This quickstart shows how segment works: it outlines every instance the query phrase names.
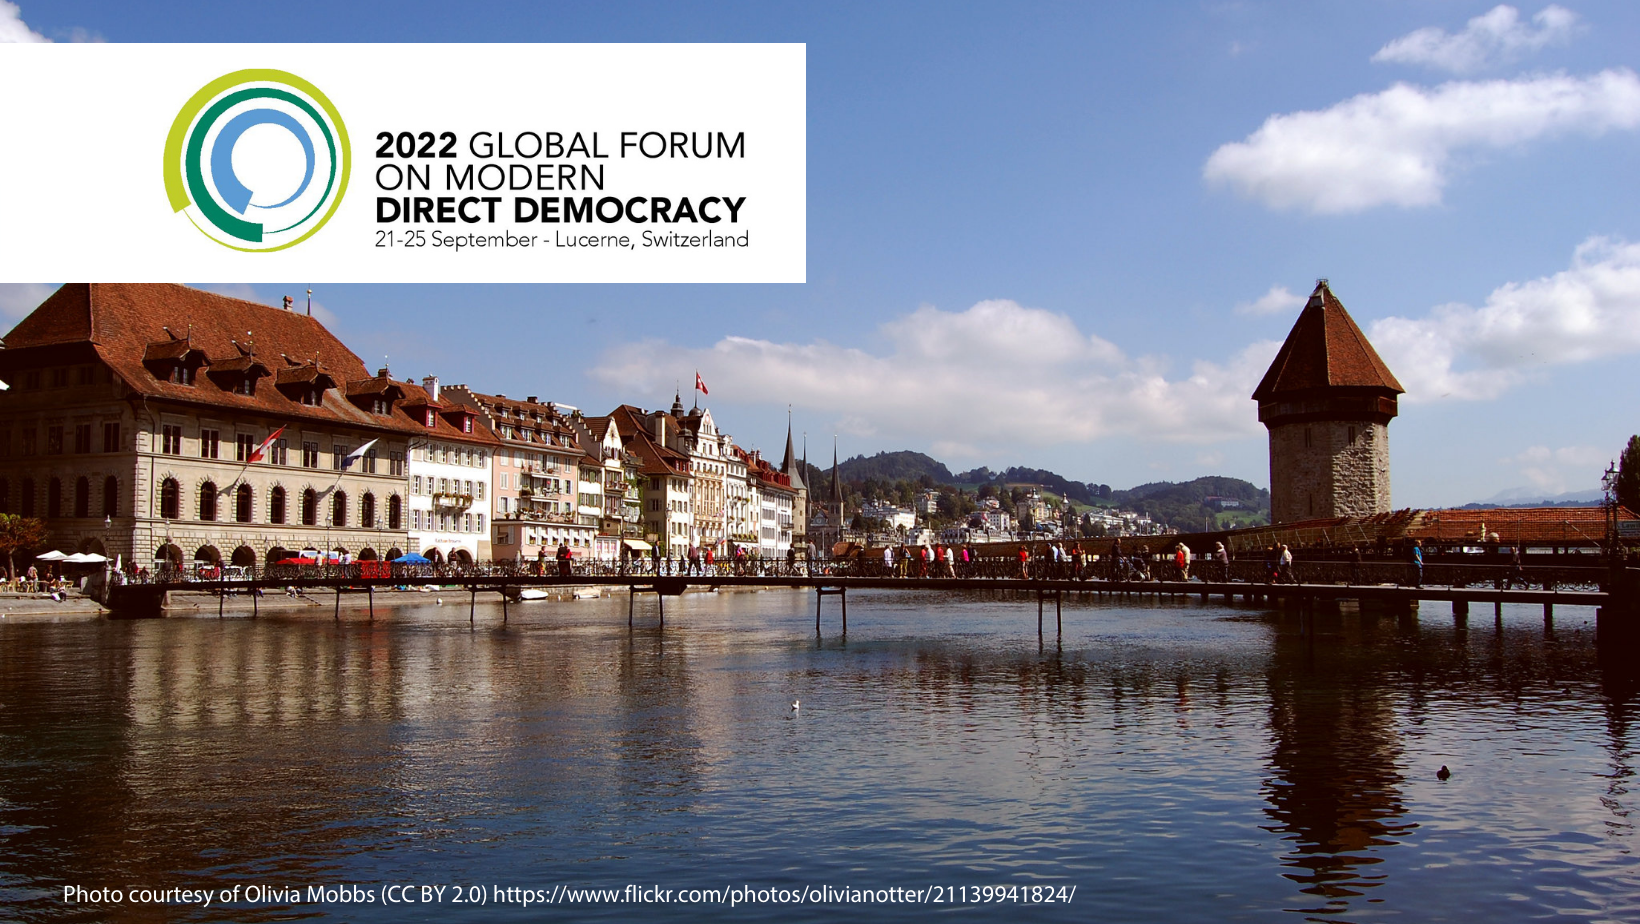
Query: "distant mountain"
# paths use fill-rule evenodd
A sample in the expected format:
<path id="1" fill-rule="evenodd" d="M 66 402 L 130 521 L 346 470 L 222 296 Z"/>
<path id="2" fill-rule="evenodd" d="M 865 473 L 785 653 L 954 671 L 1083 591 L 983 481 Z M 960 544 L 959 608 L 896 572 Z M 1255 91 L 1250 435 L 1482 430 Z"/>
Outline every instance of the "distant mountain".
<path id="1" fill-rule="evenodd" d="M 1250 513 L 1270 508 L 1269 492 L 1241 479 L 1213 475 L 1182 483 L 1152 482 L 1122 492 L 1103 484 L 1076 482 L 1052 471 L 1016 466 L 995 473 L 986 466 L 954 474 L 944 464 L 921 452 L 901 451 L 858 456 L 842 461 L 838 466 L 841 482 L 857 487 L 868 480 L 889 484 L 904 481 L 969 488 L 990 484 L 999 488 L 1023 485 L 1039 485 L 1053 494 L 1086 505 L 1117 505 L 1145 511 L 1161 521 L 1199 522 L 1206 497 L 1237 498 Z M 805 473 L 812 496 L 828 497 L 832 470 L 810 465 Z"/>
<path id="2" fill-rule="evenodd" d="M 915 482 L 926 476 L 934 484 L 955 484 L 957 480 L 945 465 L 922 453 L 911 451 L 881 452 L 872 457 L 856 456 L 840 462 L 838 466 L 841 481 L 845 483 L 860 483 L 870 479 L 890 483 L 903 480 Z M 832 475 L 831 467 L 823 468 L 810 464 L 803 474 L 811 492 L 824 497 L 829 491 Z"/>
<path id="3" fill-rule="evenodd" d="M 1531 488 L 1519 487 L 1500 492 L 1485 500 L 1467 504 L 1461 509 L 1483 509 L 1497 507 L 1567 506 L 1598 506 L 1603 500 L 1603 493 L 1599 488 L 1550 495 Z"/>
<path id="4" fill-rule="evenodd" d="M 1130 505 L 1142 500 L 1150 500 L 1180 504 L 1200 504 L 1209 496 L 1236 498 L 1252 509 L 1268 509 L 1270 502 L 1269 491 L 1244 480 L 1223 476 L 1206 476 L 1187 482 L 1156 482 L 1143 484 L 1130 489 L 1113 492 L 1112 499 L 1122 504 Z"/>
<path id="5" fill-rule="evenodd" d="M 1112 494 L 1109 486 L 1073 481 L 1050 471 L 1016 466 L 994 474 L 987 466 L 958 474 L 955 479 L 957 484 L 973 486 L 986 484 L 1005 485 L 1041 485 L 1049 491 L 1067 499 L 1088 505 L 1094 505 L 1108 500 Z"/>

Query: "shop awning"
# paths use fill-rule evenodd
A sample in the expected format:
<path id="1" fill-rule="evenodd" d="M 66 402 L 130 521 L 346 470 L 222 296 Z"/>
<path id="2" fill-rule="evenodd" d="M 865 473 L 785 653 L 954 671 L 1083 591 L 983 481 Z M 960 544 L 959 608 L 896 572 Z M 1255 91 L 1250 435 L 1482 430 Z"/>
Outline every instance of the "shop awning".
<path id="1" fill-rule="evenodd" d="M 647 541 L 632 539 L 627 539 L 622 541 L 626 547 L 635 551 L 648 551 L 653 548 Z"/>

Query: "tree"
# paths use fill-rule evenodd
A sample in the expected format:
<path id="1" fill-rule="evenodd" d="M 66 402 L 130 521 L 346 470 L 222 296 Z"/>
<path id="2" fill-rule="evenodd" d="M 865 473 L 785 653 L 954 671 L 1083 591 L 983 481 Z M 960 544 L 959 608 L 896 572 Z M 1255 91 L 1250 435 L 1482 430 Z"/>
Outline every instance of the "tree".
<path id="1" fill-rule="evenodd" d="M 45 544 L 47 534 L 46 525 L 41 519 L 13 514 L 0 514 L 0 549 L 6 554 L 8 578 L 15 579 L 15 553 L 41 547 Z"/>
<path id="2" fill-rule="evenodd" d="M 1618 503 L 1634 511 L 1640 511 L 1640 435 L 1633 435 L 1620 456 L 1616 491 Z"/>

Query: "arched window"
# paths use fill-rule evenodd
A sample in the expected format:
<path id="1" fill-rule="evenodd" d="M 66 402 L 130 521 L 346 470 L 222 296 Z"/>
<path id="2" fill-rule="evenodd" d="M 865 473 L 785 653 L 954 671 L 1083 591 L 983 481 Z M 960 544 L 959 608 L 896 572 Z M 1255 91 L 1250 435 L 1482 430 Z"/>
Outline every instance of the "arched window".
<path id="1" fill-rule="evenodd" d="M 376 504 L 374 494 L 367 491 L 361 498 L 360 515 L 360 526 L 367 529 L 375 528 Z"/>
<path id="2" fill-rule="evenodd" d="M 317 525 L 317 512 L 318 506 L 317 495 L 313 489 L 305 489 L 302 495 L 301 512 L 302 525 L 311 526 Z"/>
<path id="3" fill-rule="evenodd" d="M 284 487 L 273 487 L 270 493 L 270 499 L 269 518 L 271 523 L 281 525 L 286 522 L 286 493 Z"/>
<path id="4" fill-rule="evenodd" d="M 330 526 L 339 528 L 347 526 L 348 501 L 346 493 L 338 491 L 333 497 Z"/>
<path id="5" fill-rule="evenodd" d="M 36 484 L 32 478 L 24 478 L 21 483 L 19 512 L 22 516 L 31 517 L 35 515 L 36 493 Z"/>
<path id="6" fill-rule="evenodd" d="M 53 518 L 62 516 L 62 487 L 60 479 L 56 477 L 48 479 L 47 494 L 47 517 Z"/>
<path id="7" fill-rule="evenodd" d="M 11 513 L 9 478 L 0 478 L 0 513 Z"/>
<path id="8" fill-rule="evenodd" d="M 117 476 L 110 476 L 106 477 L 103 488 L 103 512 L 106 517 L 114 517 L 119 515 L 119 489 Z"/>
<path id="9" fill-rule="evenodd" d="M 199 500 L 199 519 L 205 521 L 215 521 L 217 517 L 217 487 L 213 481 L 207 481 L 200 487 Z"/>
<path id="10" fill-rule="evenodd" d="M 81 476 L 76 479 L 73 506 L 73 516 L 83 518 L 90 516 L 89 499 L 89 481 L 87 477 Z"/>
<path id="11" fill-rule="evenodd" d="M 397 530 L 402 528 L 402 499 L 396 494 L 390 496 L 388 503 L 388 529 Z"/>
<path id="12" fill-rule="evenodd" d="M 235 518 L 238 523 L 249 523 L 253 521 L 254 508 L 253 504 L 254 500 L 252 488 L 247 484 L 241 483 L 236 492 Z"/>
<path id="13" fill-rule="evenodd" d="M 180 517 L 180 487 L 175 479 L 168 478 L 162 483 L 161 492 L 161 517 L 167 519 L 176 519 Z"/>

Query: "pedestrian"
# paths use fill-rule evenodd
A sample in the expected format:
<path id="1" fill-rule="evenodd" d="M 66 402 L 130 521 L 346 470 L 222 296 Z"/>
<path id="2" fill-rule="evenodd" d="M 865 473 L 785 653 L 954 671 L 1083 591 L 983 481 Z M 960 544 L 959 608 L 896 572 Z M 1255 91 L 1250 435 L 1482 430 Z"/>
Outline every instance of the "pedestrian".
<path id="1" fill-rule="evenodd" d="M 1281 581 L 1285 583 L 1296 583 L 1293 570 L 1294 558 L 1290 548 L 1285 544 L 1280 544 L 1279 564 Z"/>
<path id="2" fill-rule="evenodd" d="M 566 542 L 561 541 L 555 555 L 558 565 L 558 572 L 560 577 L 567 577 L 571 575 L 571 564 L 572 554 Z"/>
<path id="3" fill-rule="evenodd" d="M 1363 561 L 1363 556 L 1360 544 L 1358 543 L 1352 546 L 1351 558 L 1350 585 L 1359 585 L 1361 582 L 1361 572 Z"/>
<path id="4" fill-rule="evenodd" d="M 1018 550 L 1019 573 L 1019 577 L 1023 579 L 1029 579 L 1029 564 L 1030 554 L 1025 544 L 1021 543 Z"/>
<path id="5" fill-rule="evenodd" d="M 891 577 L 895 575 L 895 555 L 893 545 L 885 545 L 882 557 L 884 574 Z"/>
<path id="6" fill-rule="evenodd" d="M 1190 549 L 1181 542 L 1176 545 L 1175 556 L 1175 563 L 1180 581 L 1189 581 Z"/>
<path id="7" fill-rule="evenodd" d="M 1414 587 L 1422 587 L 1424 562 L 1421 541 L 1415 539 L 1411 551 L 1411 557 L 1414 570 Z"/>

